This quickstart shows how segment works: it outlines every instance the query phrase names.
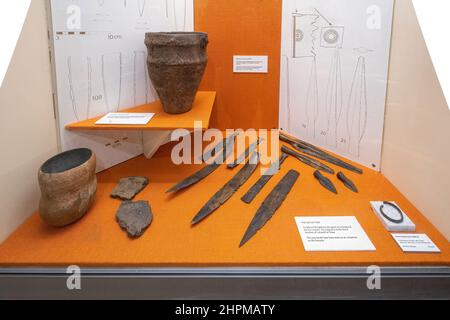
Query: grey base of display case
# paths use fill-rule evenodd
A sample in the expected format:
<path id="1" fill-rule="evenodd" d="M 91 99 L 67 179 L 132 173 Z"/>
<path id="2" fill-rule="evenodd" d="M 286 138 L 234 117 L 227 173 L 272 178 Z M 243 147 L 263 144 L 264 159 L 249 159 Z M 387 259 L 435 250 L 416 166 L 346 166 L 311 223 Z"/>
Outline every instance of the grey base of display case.
<path id="1" fill-rule="evenodd" d="M 230 299 L 234 300 L 259 299 L 438 299 L 450 299 L 450 267 L 390 267 L 380 268 L 381 274 L 379 285 L 381 289 L 368 289 L 368 283 L 374 285 L 373 278 L 369 279 L 368 269 L 360 267 L 348 268 L 178 268 L 82 268 L 80 280 L 81 290 L 69 290 L 67 284 L 70 275 L 62 268 L 0 268 L 0 299 L 188 299 Z"/>

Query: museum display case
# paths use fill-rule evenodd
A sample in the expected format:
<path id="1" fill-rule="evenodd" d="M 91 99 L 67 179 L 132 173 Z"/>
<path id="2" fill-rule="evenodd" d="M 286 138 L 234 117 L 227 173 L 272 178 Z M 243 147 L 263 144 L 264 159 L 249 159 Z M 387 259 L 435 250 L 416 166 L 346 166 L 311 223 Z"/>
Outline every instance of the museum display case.
<path id="1" fill-rule="evenodd" d="M 28 164 L 23 176 L 13 160 L 21 151 L 13 148 L 5 166 L 27 188 L 2 177 L 2 189 L 14 189 L 0 216 L 0 298 L 235 298 L 450 298 L 450 227 L 448 199 L 450 114 L 410 0 L 331 0 L 223 1 L 191 0 L 162 1 L 93 1 L 49 0 L 44 3 L 32 1 L 28 19 L 48 31 L 49 39 L 39 49 L 45 59 L 49 46 L 51 59 L 44 72 L 51 103 L 39 103 L 55 112 L 45 114 L 53 140 L 46 139 L 36 127 L 11 124 L 32 137 L 26 148 L 44 150 Z M 73 270 L 80 270 L 84 289 L 78 293 L 67 289 L 66 280 Z M 382 289 L 370 287 L 371 276 L 381 275 Z M 25 24 L 22 37 L 33 35 L 34 26 Z M 7 76 L 3 91 L 19 82 Z"/>

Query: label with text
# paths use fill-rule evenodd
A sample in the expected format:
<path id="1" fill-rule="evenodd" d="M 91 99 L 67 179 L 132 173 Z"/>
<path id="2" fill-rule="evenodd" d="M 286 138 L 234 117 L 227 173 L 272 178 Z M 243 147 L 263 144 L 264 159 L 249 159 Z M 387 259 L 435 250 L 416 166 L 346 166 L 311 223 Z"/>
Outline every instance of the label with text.
<path id="1" fill-rule="evenodd" d="M 268 73 L 268 56 L 233 56 L 233 73 Z"/>

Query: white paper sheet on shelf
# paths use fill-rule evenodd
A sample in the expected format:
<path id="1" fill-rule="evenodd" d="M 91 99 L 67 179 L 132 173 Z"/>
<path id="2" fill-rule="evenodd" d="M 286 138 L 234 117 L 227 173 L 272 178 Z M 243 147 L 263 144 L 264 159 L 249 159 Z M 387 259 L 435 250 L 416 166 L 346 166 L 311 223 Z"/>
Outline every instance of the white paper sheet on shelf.
<path id="1" fill-rule="evenodd" d="M 96 125 L 144 125 L 148 124 L 150 120 L 154 117 L 155 113 L 109 113 L 96 122 Z"/>

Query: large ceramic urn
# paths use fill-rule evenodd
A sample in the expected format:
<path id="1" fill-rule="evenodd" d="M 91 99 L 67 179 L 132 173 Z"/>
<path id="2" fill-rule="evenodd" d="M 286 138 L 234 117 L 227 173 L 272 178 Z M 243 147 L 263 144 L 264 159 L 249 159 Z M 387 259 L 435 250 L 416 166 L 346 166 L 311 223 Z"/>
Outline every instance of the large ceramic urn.
<path id="1" fill-rule="evenodd" d="M 179 114 L 187 112 L 191 110 L 199 85 L 204 73 L 207 63 L 207 53 L 206 49 L 208 42 L 208 34 L 199 32 L 171 32 L 167 33 L 147 33 L 145 39 L 145 43 L 148 49 L 148 69 L 150 78 L 155 89 L 159 97 L 165 111 L 170 114 Z"/>
<path id="2" fill-rule="evenodd" d="M 71 224 L 75 222 L 85 215 L 94 201 L 97 187 L 97 181 L 95 172 L 96 168 L 96 159 L 95 155 L 91 150 L 82 148 L 68 151 L 55 156 L 44 163 L 39 170 L 38 176 L 41 193 L 39 208 L 40 215 L 43 221 L 52 226 L 61 227 Z"/>

